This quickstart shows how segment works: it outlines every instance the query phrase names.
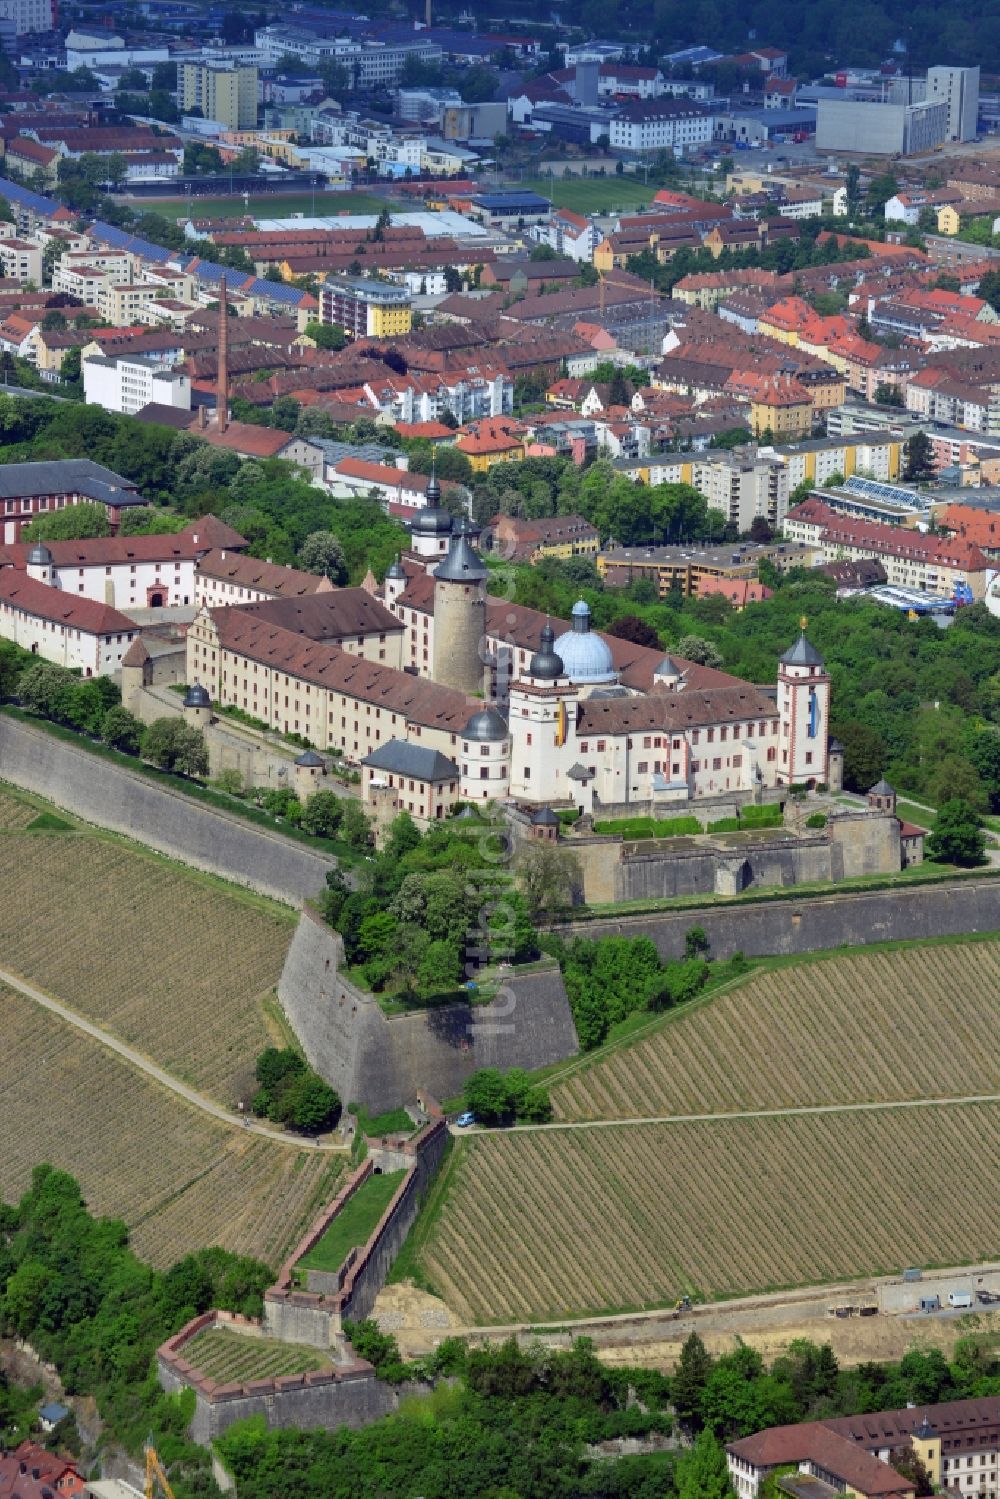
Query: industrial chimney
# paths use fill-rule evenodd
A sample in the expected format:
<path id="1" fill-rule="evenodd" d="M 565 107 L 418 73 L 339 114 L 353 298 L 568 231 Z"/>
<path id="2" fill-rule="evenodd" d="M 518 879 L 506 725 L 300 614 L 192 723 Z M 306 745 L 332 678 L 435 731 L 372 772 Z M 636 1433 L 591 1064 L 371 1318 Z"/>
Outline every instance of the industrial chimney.
<path id="1" fill-rule="evenodd" d="M 228 364 L 228 310 L 226 281 L 224 273 L 220 284 L 219 305 L 218 376 L 216 406 L 217 410 L 217 428 L 220 433 L 225 431 L 228 423 L 229 403 Z"/>

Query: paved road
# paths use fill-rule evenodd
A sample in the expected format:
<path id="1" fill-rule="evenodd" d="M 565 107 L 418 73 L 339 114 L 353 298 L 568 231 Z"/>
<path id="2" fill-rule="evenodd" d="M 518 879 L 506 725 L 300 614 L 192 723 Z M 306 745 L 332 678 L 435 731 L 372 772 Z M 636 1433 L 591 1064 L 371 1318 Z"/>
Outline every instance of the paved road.
<path id="1" fill-rule="evenodd" d="M 8 970 L 0 969 L 0 982 L 49 1011 L 118 1055 L 126 1061 L 201 1111 L 210 1115 L 234 1129 L 262 1136 L 272 1141 L 302 1147 L 307 1143 L 304 1137 L 268 1127 L 246 1116 L 242 1118 L 183 1083 L 127 1044 Z M 326 1152 L 343 1153 L 349 1148 L 339 1143 L 319 1142 L 315 1148 Z"/>

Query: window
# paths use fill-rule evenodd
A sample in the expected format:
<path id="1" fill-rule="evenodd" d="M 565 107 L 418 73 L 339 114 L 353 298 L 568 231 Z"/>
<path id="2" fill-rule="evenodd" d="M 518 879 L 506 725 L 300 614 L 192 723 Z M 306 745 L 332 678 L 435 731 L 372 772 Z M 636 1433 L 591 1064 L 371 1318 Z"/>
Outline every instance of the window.
<path id="1" fill-rule="evenodd" d="M 721 770 L 721 758 L 714 758 L 712 762 L 712 768 L 715 772 Z"/>
<path id="2" fill-rule="evenodd" d="M 524 775 L 523 777 L 526 781 L 530 779 L 530 773 L 531 775 L 530 767 L 524 767 Z"/>
<path id="3" fill-rule="evenodd" d="M 644 761 L 637 763 L 637 770 L 640 775 L 648 772 L 648 762 Z"/>

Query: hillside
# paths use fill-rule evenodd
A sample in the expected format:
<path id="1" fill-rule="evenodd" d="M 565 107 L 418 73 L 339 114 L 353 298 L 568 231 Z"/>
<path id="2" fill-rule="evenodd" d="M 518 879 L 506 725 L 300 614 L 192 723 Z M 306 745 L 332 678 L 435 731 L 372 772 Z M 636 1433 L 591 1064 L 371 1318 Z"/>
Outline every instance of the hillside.
<path id="1" fill-rule="evenodd" d="M 190 1250 L 215 1244 L 277 1264 L 322 1203 L 330 1198 L 344 1161 L 329 1152 L 268 1139 L 211 1114 L 212 1099 L 227 1112 L 253 1087 L 254 1058 L 273 1038 L 262 1007 L 279 974 L 293 924 L 285 909 L 58 815 L 39 801 L 3 787 L 0 791 L 0 969 L 42 991 L 37 1001 L 0 981 L 3 1045 L 0 1056 L 4 1148 L 0 1155 L 0 1197 L 14 1202 L 28 1186 L 32 1167 L 46 1161 L 75 1175 L 93 1212 L 123 1218 L 139 1255 L 165 1267 Z M 42 997 L 56 1002 L 139 1054 L 129 1059 L 44 1006 Z M 145 1058 L 206 1100 L 189 1102 L 139 1069 Z M 48 918 L 54 891 L 61 901 L 59 921 Z"/>
<path id="2" fill-rule="evenodd" d="M 292 932 L 293 917 L 281 907 L 190 871 L 129 844 L 85 828 L 25 831 L 37 809 L 5 790 L 0 792 L 0 966 L 32 981 L 81 1014 L 121 1037 L 182 1080 L 229 1107 L 251 1085 L 254 1056 L 270 1042 L 260 1001 L 276 984 Z M 59 891 L 60 919 L 56 926 L 45 917 L 54 891 Z"/>
<path id="3" fill-rule="evenodd" d="M 824 1104 L 956 1097 L 1000 1091 L 1000 1060 L 988 1042 L 994 993 L 1000 982 L 1000 940 L 942 943 L 893 951 L 877 951 L 765 969 L 725 994 L 666 1019 L 649 1037 L 575 1069 L 551 1090 L 555 1116 L 560 1119 L 620 1118 L 731 1112 Z"/>
<path id="4" fill-rule="evenodd" d="M 332 1191 L 343 1160 L 325 1153 L 275 1143 L 218 1122 L 164 1090 L 102 1046 L 9 989 L 0 986 L 4 1039 L 0 1076 L 4 1121 L 4 1147 L 0 1155 L 0 1196 L 14 1202 L 29 1185 L 32 1167 L 46 1161 L 76 1176 L 93 1213 L 123 1218 L 137 1254 L 164 1268 L 189 1251 L 214 1244 L 263 1258 L 274 1266 Z"/>
<path id="5" fill-rule="evenodd" d="M 433 1209 L 416 1238 L 421 1274 L 468 1323 L 550 1320 L 666 1304 L 681 1294 L 728 1296 L 899 1270 L 903 1265 L 972 1263 L 1000 1253 L 993 1203 L 1000 1185 L 1000 1066 L 990 1042 L 993 996 L 1000 971 L 1000 940 L 940 943 L 764 967 L 736 988 L 661 1021 L 652 1033 L 557 1073 L 551 1096 L 560 1124 L 468 1136 L 453 1155 Z"/>

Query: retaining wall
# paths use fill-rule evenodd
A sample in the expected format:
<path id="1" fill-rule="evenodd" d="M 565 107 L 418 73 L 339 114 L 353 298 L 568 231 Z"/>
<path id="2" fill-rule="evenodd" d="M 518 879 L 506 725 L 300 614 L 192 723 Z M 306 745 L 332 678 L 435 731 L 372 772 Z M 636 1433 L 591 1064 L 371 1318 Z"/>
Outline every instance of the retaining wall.
<path id="1" fill-rule="evenodd" d="M 425 1088 L 438 1097 L 454 1097 L 474 1070 L 483 1067 L 539 1067 L 576 1055 L 578 1043 L 565 990 L 557 966 L 507 977 L 503 994 L 487 1005 L 454 1004 L 388 1018 L 374 996 L 354 986 L 339 970 L 343 960 L 342 939 L 309 910 L 303 912 L 279 981 L 278 995 L 312 1065 L 329 1081 L 345 1102 L 357 1102 L 374 1114 L 392 1108 Z"/>
<path id="2" fill-rule="evenodd" d="M 336 862 L 328 856 L 248 824 L 66 742 L 38 728 L 0 712 L 0 777 L 42 796 L 87 821 L 127 835 L 171 857 L 296 906 L 322 889 L 326 872 Z"/>
<path id="3" fill-rule="evenodd" d="M 441 1117 L 424 1126 L 412 1139 L 370 1148 L 368 1157 L 353 1173 L 331 1204 L 325 1209 L 282 1266 L 277 1282 L 265 1293 L 264 1326 L 269 1335 L 289 1342 L 302 1342 L 326 1348 L 336 1346 L 345 1321 L 360 1322 L 370 1314 L 376 1298 L 418 1212 L 421 1201 L 447 1146 L 448 1130 Z M 402 1169 L 407 1172 L 365 1245 L 352 1248 L 336 1271 L 306 1270 L 307 1290 L 297 1289 L 294 1283 L 295 1265 L 321 1238 L 349 1199 L 376 1172 Z"/>
<path id="4" fill-rule="evenodd" d="M 194 1319 L 156 1351 L 160 1385 L 171 1394 L 190 1387 L 195 1393 L 195 1412 L 188 1430 L 192 1439 L 206 1446 L 235 1422 L 252 1415 L 263 1415 L 271 1427 L 334 1428 L 339 1425 L 363 1426 L 398 1408 L 399 1392 L 379 1381 L 371 1364 L 354 1357 L 329 1369 L 223 1385 L 203 1375 L 184 1356 L 184 1346 L 199 1332 L 212 1325 L 230 1326 L 251 1336 L 260 1330 L 254 1323 L 248 1328 L 237 1325 L 244 1321 L 214 1310 Z"/>
<path id="5" fill-rule="evenodd" d="M 594 938 L 611 934 L 650 936 L 664 959 L 683 956 L 685 932 L 697 924 L 709 938 L 713 956 L 724 958 L 739 950 L 750 956 L 807 953 L 850 945 L 994 931 L 1000 931 L 1000 881 L 969 876 L 950 883 L 862 893 L 845 893 L 714 907 L 576 923 L 563 927 L 564 934 Z"/>
<path id="6" fill-rule="evenodd" d="M 286 1259 L 275 1285 L 266 1292 L 262 1323 L 217 1309 L 199 1315 L 157 1350 L 159 1384 L 169 1392 L 192 1388 L 197 1402 L 188 1433 L 205 1446 L 234 1422 L 250 1415 L 263 1415 L 271 1427 L 333 1427 L 344 1424 L 360 1427 L 397 1408 L 400 1393 L 379 1382 L 371 1365 L 357 1358 L 341 1334 L 343 1321 L 361 1321 L 369 1316 L 389 1269 L 419 1210 L 419 1205 L 447 1146 L 448 1130 L 440 1115 L 424 1126 L 414 1138 L 373 1144 L 368 1156 Z M 336 1360 L 334 1368 L 223 1385 L 207 1376 L 185 1356 L 188 1345 L 202 1330 L 221 1325 L 253 1339 L 266 1336 L 323 1348 Z M 293 1288 L 293 1271 L 297 1260 L 314 1246 L 349 1199 L 375 1171 L 397 1169 L 404 1163 L 407 1173 L 364 1247 L 351 1250 L 337 1273 L 306 1272 L 323 1284 L 304 1293 Z"/>

